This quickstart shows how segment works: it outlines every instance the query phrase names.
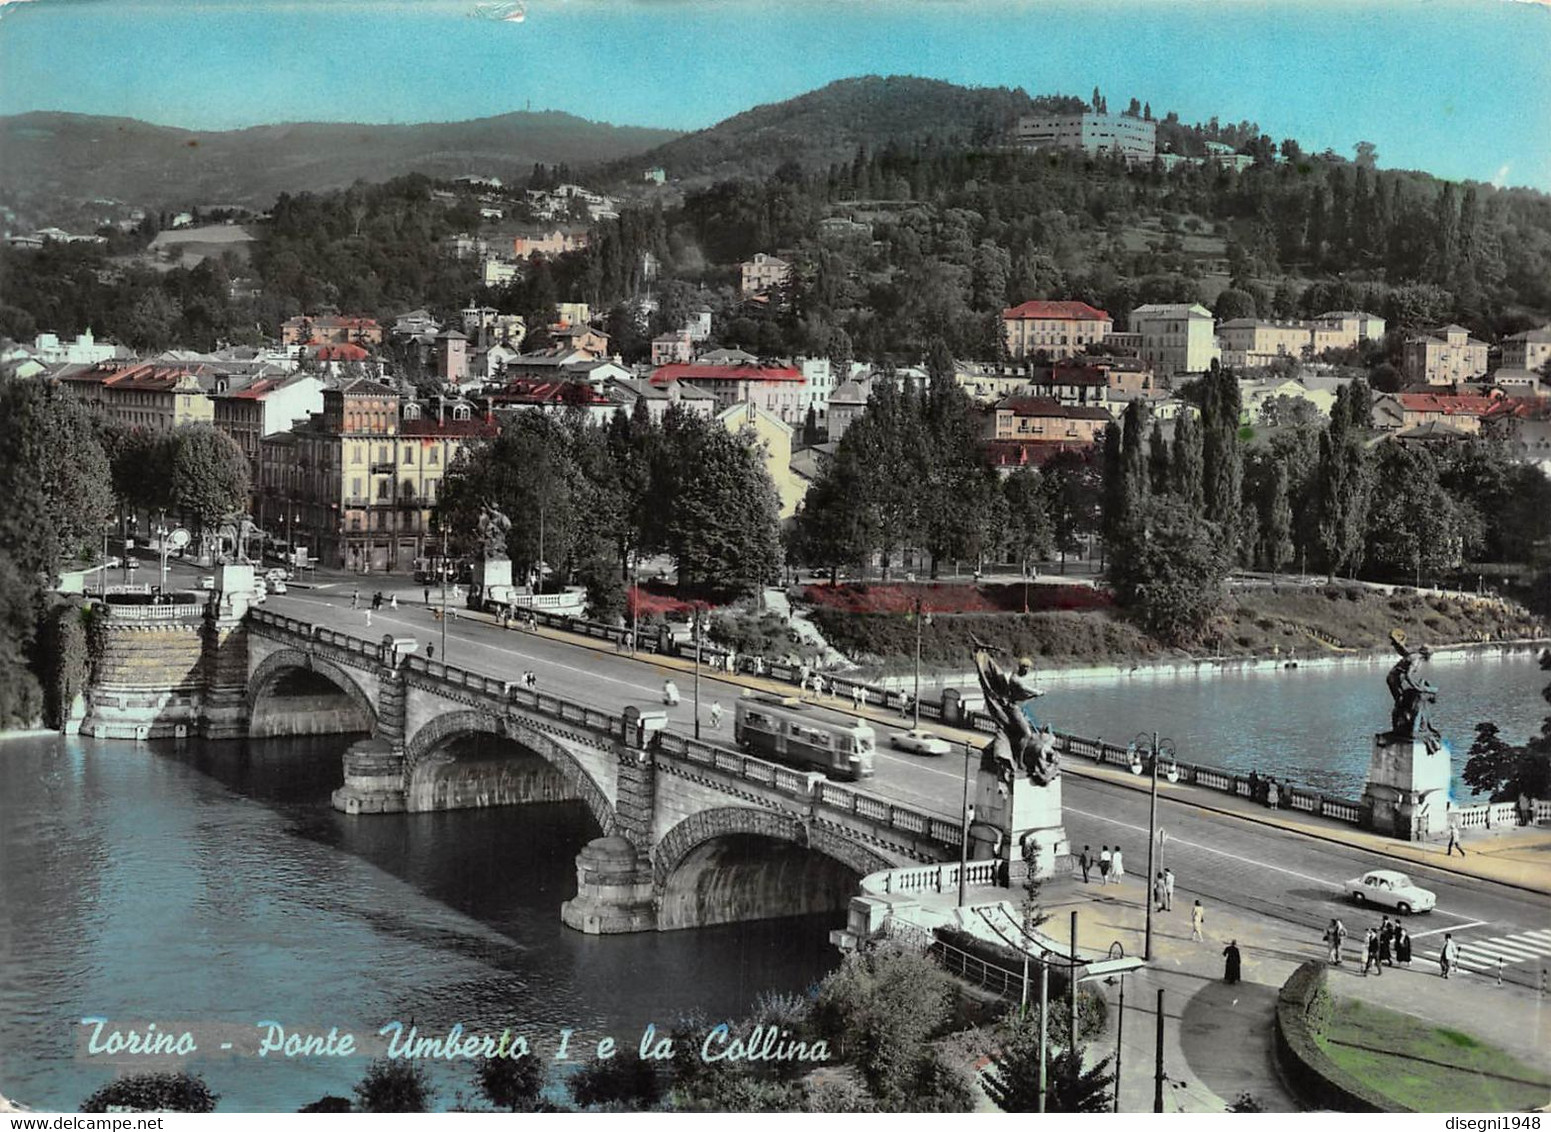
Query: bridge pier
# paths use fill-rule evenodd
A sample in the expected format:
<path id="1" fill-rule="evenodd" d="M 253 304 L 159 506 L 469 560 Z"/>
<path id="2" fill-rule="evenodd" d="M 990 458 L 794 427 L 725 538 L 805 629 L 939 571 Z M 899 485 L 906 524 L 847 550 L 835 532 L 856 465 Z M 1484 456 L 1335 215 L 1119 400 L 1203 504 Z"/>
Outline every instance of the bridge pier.
<path id="1" fill-rule="evenodd" d="M 344 784 L 333 793 L 331 803 L 333 808 L 348 814 L 393 813 L 407 810 L 405 757 L 402 747 L 383 739 L 372 738 L 359 741 L 351 745 L 344 754 Z"/>
<path id="2" fill-rule="evenodd" d="M 561 919 L 567 926 L 587 934 L 616 934 L 657 930 L 658 925 L 652 873 L 649 867 L 643 868 L 636 846 L 626 837 L 615 835 L 594 839 L 577 856 L 578 895 L 562 904 Z"/>

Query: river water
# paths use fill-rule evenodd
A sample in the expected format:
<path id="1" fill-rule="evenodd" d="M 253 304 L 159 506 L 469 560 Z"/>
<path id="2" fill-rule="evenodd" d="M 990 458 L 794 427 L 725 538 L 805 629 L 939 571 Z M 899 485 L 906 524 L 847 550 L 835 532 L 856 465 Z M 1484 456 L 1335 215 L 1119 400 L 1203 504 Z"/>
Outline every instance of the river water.
<path id="1" fill-rule="evenodd" d="M 1038 719 L 1061 730 L 1126 746 L 1141 732 L 1171 738 L 1180 760 L 1246 773 L 1251 770 L 1337 797 L 1358 799 L 1366 780 L 1373 734 L 1388 729 L 1392 702 L 1384 680 L 1393 661 L 1384 657 L 1367 663 L 1178 675 L 1141 668 L 1132 675 L 1105 679 L 1068 679 L 1052 674 L 1041 681 L 1046 695 L 1034 704 Z M 1504 739 L 1517 745 L 1536 733 L 1551 708 L 1540 694 L 1551 678 L 1528 653 L 1506 655 L 1440 654 L 1417 670 L 1440 692 L 1430 715 L 1452 753 L 1455 801 L 1473 801 L 1460 776 L 1479 721 L 1496 722 Z"/>
<path id="2" fill-rule="evenodd" d="M 470 1031 L 523 1033 L 536 1051 L 552 1057 L 562 1026 L 578 1030 L 571 1056 L 588 1056 L 580 1037 L 608 1035 L 634 1046 L 647 1021 L 665 1027 L 696 1010 L 713 1020 L 743 1014 L 764 990 L 803 991 L 836 963 L 825 918 L 803 918 L 684 932 L 601 938 L 578 934 L 561 925 L 558 906 L 575 892 L 575 854 L 597 831 L 581 803 L 351 818 L 331 810 L 327 797 L 340 780 L 341 738 L 154 746 L 51 737 L 0 739 L 0 1093 L 27 1105 L 71 1110 L 116 1072 L 101 1056 L 77 1055 L 82 1017 L 176 1028 L 235 1023 L 252 1040 L 259 1020 L 368 1035 L 395 1019 L 438 1034 L 459 1021 Z M 222 1096 L 220 1111 L 289 1111 L 329 1093 L 348 1096 L 364 1070 L 364 1058 L 276 1060 L 225 1055 L 195 1032 L 201 1053 L 190 1062 Z M 436 1068 L 439 1107 L 454 1104 L 456 1089 L 474 1096 L 468 1064 Z"/>

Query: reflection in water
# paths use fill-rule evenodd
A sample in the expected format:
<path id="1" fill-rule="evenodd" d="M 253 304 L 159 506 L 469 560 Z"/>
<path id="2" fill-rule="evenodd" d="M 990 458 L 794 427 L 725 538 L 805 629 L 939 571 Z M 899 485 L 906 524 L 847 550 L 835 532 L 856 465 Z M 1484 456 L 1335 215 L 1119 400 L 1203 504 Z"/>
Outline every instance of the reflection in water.
<path id="1" fill-rule="evenodd" d="M 74 1056 L 80 1018 L 253 1026 L 260 1020 L 368 1034 L 395 1018 L 435 1033 L 459 1021 L 469 1030 L 518 1030 L 551 1051 L 562 1026 L 634 1043 L 646 1021 L 665 1025 L 694 1010 L 715 1018 L 744 1012 L 766 989 L 803 990 L 837 961 L 826 940 L 832 917 L 809 917 L 694 931 L 605 938 L 586 937 L 561 926 L 558 905 L 575 893 L 575 854 L 598 830 L 581 802 L 411 815 L 349 817 L 330 810 L 327 799 L 340 780 L 341 738 L 139 747 L 74 739 L 27 738 L 0 741 L 0 1089 L 26 1104 L 71 1109 L 115 1072 L 112 1066 Z M 210 1048 L 191 1063 L 222 1096 L 222 1111 L 293 1109 L 326 1093 L 347 1094 L 364 1061 L 233 1059 Z M 467 1066 L 436 1067 L 444 1106 L 458 1089 L 473 1094 Z"/>

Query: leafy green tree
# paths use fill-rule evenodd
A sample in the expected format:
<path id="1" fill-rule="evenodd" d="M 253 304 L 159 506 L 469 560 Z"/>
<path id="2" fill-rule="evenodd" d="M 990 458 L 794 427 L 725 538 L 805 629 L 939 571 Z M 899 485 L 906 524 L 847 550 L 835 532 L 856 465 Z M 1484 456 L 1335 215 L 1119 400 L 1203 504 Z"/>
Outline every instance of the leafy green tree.
<path id="1" fill-rule="evenodd" d="M 1124 533 L 1114 553 L 1109 575 L 1119 601 L 1146 630 L 1167 643 L 1185 645 L 1199 640 L 1226 598 L 1225 579 L 1230 565 L 1216 524 L 1192 514 L 1177 498 L 1170 496 L 1150 499 Z"/>
<path id="2" fill-rule="evenodd" d="M 1200 422 L 1193 413 L 1182 412 L 1175 422 L 1175 431 L 1169 467 L 1170 491 L 1177 496 L 1189 512 L 1200 514 L 1205 508 L 1202 434 Z"/>
<path id="3" fill-rule="evenodd" d="M 1024 1113 L 1040 1111 L 1039 1067 L 1039 1022 L 1037 1009 L 1013 1020 L 1008 1026 L 999 1047 L 982 1079 L 986 1093 L 1003 1112 Z M 1090 1069 L 1083 1070 L 1083 1050 L 1070 1051 L 1060 1044 L 1060 1027 L 1052 1027 L 1047 1035 L 1045 1112 L 1110 1112 L 1114 1075 L 1107 1071 L 1111 1059 L 1106 1057 Z"/>
<path id="4" fill-rule="evenodd" d="M 567 1079 L 567 1087 L 579 1107 L 629 1111 L 645 1111 L 659 1107 L 667 1092 L 667 1080 L 656 1064 L 640 1057 L 637 1050 L 627 1046 L 619 1049 L 608 1059 L 592 1058 Z"/>
<path id="5" fill-rule="evenodd" d="M 1054 536 L 1047 490 L 1041 474 L 1034 469 L 1020 468 L 1001 483 L 1006 505 L 1005 537 L 1007 549 L 1027 572 L 1029 560 L 1043 557 L 1049 552 Z"/>
<path id="6" fill-rule="evenodd" d="M 1257 314 L 1254 297 L 1246 291 L 1230 287 L 1220 292 L 1213 306 L 1214 317 L 1218 323 L 1243 318 L 1254 318 Z"/>
<path id="7" fill-rule="evenodd" d="M 1216 525 L 1223 539 L 1224 551 L 1230 563 L 1237 557 L 1240 531 L 1240 511 L 1242 503 L 1242 455 L 1238 436 L 1241 422 L 1241 402 L 1237 379 L 1230 370 L 1215 367 L 1204 378 L 1202 411 L 1202 454 L 1204 509 L 1205 518 Z"/>
<path id="8" fill-rule="evenodd" d="M 428 1111 L 435 1092 L 424 1064 L 416 1060 L 381 1057 L 371 1061 L 361 1081 L 352 1087 L 360 1111 L 371 1113 L 420 1113 Z"/>
<path id="9" fill-rule="evenodd" d="M 211 425 L 191 424 L 180 427 L 174 434 L 170 466 L 173 505 L 206 533 L 229 516 L 246 511 L 251 491 L 249 463 L 234 439 Z"/>
<path id="10" fill-rule="evenodd" d="M 928 1041 L 949 1022 L 953 990 L 950 978 L 929 958 L 882 946 L 851 955 L 820 984 L 814 1007 L 814 1025 L 818 1032 L 857 1067 L 869 1089 L 884 1109 L 896 1109 L 913 1095 L 914 1088 L 933 1053 Z"/>
<path id="11" fill-rule="evenodd" d="M 751 596 L 780 576 L 780 553 L 778 507 L 774 488 L 748 437 L 734 437 L 719 426 L 688 418 L 669 435 L 668 448 L 676 471 L 673 490 L 663 493 L 667 514 L 665 540 L 677 566 L 679 584 L 692 592 L 706 592 L 736 596 Z"/>
<path id="12" fill-rule="evenodd" d="M 1389 443 L 1379 450 L 1373 471 L 1371 501 L 1367 519 L 1368 561 L 1378 568 L 1420 583 L 1422 574 L 1453 570 L 1460 565 L 1463 537 L 1458 505 L 1439 482 L 1437 464 L 1427 448 Z"/>
<path id="13" fill-rule="evenodd" d="M 518 1058 L 505 1057 L 481 1059 L 476 1066 L 476 1078 L 481 1092 L 492 1105 L 511 1112 L 529 1110 L 536 1104 L 545 1083 L 544 1065 L 536 1056 L 526 1055 Z"/>
<path id="14" fill-rule="evenodd" d="M 168 1072 L 139 1074 L 122 1077 L 99 1088 L 82 1103 L 80 1111 L 88 1113 L 105 1113 L 109 1111 L 210 1113 L 214 1111 L 220 1096 L 211 1090 L 202 1077 L 196 1074 Z"/>

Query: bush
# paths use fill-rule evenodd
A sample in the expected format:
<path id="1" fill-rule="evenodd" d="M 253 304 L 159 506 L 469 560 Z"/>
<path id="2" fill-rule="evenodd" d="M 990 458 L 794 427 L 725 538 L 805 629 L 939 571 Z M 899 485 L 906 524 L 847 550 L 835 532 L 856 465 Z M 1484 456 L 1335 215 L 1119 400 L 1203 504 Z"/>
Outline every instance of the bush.
<path id="1" fill-rule="evenodd" d="M 170 1112 L 209 1113 L 215 1110 L 219 1095 L 212 1091 L 200 1076 L 181 1072 L 132 1075 L 118 1079 L 96 1090 L 82 1105 L 80 1111 L 90 1113 L 105 1113 L 111 1108 L 138 1112 Z"/>
<path id="2" fill-rule="evenodd" d="M 384 1058 L 371 1061 L 363 1079 L 353 1087 L 360 1111 L 376 1113 L 413 1113 L 426 1112 L 436 1089 L 431 1085 L 426 1068 L 418 1061 Z"/>

